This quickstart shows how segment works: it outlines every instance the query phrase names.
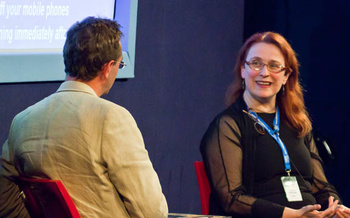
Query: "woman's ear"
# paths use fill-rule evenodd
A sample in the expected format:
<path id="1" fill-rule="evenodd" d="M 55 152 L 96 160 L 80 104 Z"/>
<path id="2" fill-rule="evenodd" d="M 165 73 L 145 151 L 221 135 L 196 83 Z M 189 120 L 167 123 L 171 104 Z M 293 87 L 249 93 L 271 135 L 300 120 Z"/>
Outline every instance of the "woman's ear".
<path id="1" fill-rule="evenodd" d="M 241 74 L 242 79 L 245 79 L 245 69 L 243 65 L 242 64 L 240 68 Z"/>
<path id="2" fill-rule="evenodd" d="M 285 74 L 283 79 L 282 84 L 285 85 L 291 73 L 290 71 L 289 73 Z"/>

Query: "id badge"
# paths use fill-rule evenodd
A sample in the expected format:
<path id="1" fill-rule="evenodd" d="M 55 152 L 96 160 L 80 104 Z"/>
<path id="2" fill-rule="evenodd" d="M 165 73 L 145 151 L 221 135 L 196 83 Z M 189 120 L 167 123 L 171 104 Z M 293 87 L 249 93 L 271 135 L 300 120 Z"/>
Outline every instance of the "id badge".
<path id="1" fill-rule="evenodd" d="M 301 194 L 297 180 L 295 176 L 282 176 L 281 179 L 282 183 L 288 202 L 291 202 L 302 201 L 302 197 Z"/>

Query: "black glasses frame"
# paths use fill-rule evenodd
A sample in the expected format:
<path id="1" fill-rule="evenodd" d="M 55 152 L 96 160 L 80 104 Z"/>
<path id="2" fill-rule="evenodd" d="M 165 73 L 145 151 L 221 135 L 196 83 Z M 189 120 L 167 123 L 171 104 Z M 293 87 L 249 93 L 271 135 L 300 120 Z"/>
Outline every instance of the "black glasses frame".
<path id="1" fill-rule="evenodd" d="M 119 67 L 117 68 L 122 69 L 126 66 L 128 66 L 122 61 L 119 62 Z M 117 63 L 118 63 L 118 62 L 117 61 Z"/>
<path id="2" fill-rule="evenodd" d="M 128 66 L 124 63 L 126 62 L 120 61 L 121 62 L 114 61 L 113 65 L 118 64 L 119 64 L 118 67 L 120 69 L 122 69 L 126 66 Z"/>

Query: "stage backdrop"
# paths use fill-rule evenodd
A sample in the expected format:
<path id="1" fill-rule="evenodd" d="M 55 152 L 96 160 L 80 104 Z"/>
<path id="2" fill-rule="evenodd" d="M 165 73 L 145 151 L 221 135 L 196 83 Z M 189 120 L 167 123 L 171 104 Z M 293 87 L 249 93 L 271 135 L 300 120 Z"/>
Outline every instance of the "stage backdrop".
<path id="1" fill-rule="evenodd" d="M 244 38 L 256 31 L 271 29 L 285 34 L 299 55 L 305 88 L 307 89 L 306 100 L 316 127 L 328 137 L 337 152 L 337 160 L 327 162 L 328 176 L 344 197 L 344 202 L 349 205 L 349 184 L 346 156 L 349 152 L 348 143 L 344 138 L 349 135 L 349 116 L 343 106 L 349 95 L 349 89 L 345 83 L 350 80 L 347 71 L 346 51 L 350 45 L 345 43 L 346 32 L 343 27 L 349 26 L 349 17 L 344 10 L 350 5 L 342 5 L 336 1 L 318 1 L 314 0 L 309 3 L 301 0 L 292 1 L 291 5 L 283 6 L 286 1 L 253 1 L 233 0 L 210 1 L 194 0 L 161 0 L 157 1 L 143 0 L 138 3 L 138 14 L 136 48 L 135 78 L 122 82 L 117 82 L 106 98 L 127 108 L 134 116 L 143 134 L 150 157 L 158 174 L 169 205 L 170 212 L 201 213 L 200 200 L 193 162 L 200 159 L 199 144 L 202 136 L 213 117 L 224 108 L 224 97 L 226 89 L 230 82 L 237 52 Z M 0 142 L 6 140 L 12 117 L 25 108 L 55 91 L 60 83 L 36 83 L 32 84 L 0 84 Z"/>
<path id="2" fill-rule="evenodd" d="M 169 205 L 170 212 L 201 213 L 199 193 L 193 162 L 201 159 L 199 145 L 201 138 L 210 122 L 224 107 L 224 97 L 226 89 L 230 82 L 236 53 L 241 45 L 243 36 L 243 0 L 204 1 L 200 0 L 161 0 L 157 1 L 149 0 L 138 1 L 138 6 L 135 69 L 135 78 L 122 82 L 116 82 L 110 93 L 105 98 L 126 107 L 134 116 L 143 135 L 152 162 L 159 175 L 161 183 Z M 13 116 L 30 105 L 56 91 L 60 83 L 53 82 L 49 83 L 0 84 L 0 129 L 0 141 L 5 142 Z M 12 73 L 16 73 L 15 65 Z"/>

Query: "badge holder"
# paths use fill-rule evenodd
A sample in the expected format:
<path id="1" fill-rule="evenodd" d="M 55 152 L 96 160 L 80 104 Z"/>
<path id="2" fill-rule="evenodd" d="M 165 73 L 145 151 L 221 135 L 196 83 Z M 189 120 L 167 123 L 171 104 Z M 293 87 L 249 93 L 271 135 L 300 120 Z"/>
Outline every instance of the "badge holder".
<path id="1" fill-rule="evenodd" d="M 286 173 L 288 173 L 288 176 L 283 176 L 282 175 L 281 180 L 288 202 L 291 202 L 302 201 L 302 197 L 299 186 L 297 180 L 295 176 L 290 176 L 290 171 Z"/>

